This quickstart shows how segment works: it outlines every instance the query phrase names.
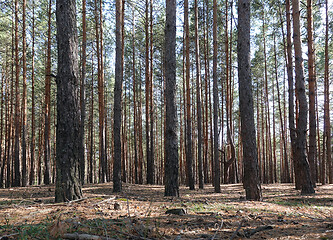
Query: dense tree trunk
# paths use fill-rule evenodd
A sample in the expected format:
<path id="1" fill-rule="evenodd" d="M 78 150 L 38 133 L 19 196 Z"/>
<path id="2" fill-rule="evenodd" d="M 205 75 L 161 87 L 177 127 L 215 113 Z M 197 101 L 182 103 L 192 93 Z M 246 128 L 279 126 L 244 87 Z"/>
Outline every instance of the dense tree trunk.
<path id="1" fill-rule="evenodd" d="M 296 93 L 298 97 L 299 105 L 299 112 L 297 121 L 297 125 L 296 134 L 297 134 L 296 141 L 295 162 L 296 166 L 295 173 L 298 172 L 300 179 L 302 194 L 310 194 L 314 193 L 314 191 L 310 169 L 306 153 L 306 142 L 307 120 L 307 110 L 308 112 L 304 80 L 303 63 L 301 42 L 300 27 L 300 17 L 299 0 L 292 0 L 293 14 L 293 37 L 294 41 L 295 63 L 295 71 L 296 89 Z"/>
<path id="2" fill-rule="evenodd" d="M 76 25 L 76 0 L 57 0 L 56 8 L 58 52 L 57 96 L 57 113 L 56 166 L 57 171 L 56 180 L 55 201 L 58 202 L 68 201 L 82 198 L 81 184 L 79 167 L 80 161 L 80 151 L 81 138 L 80 131 L 80 113 L 78 63 L 78 41 Z"/>
<path id="3" fill-rule="evenodd" d="M 213 2 L 213 114 L 214 122 L 213 120 L 214 129 L 213 133 L 214 145 L 213 149 L 214 149 L 213 153 L 214 157 L 214 191 L 217 193 L 221 192 L 220 185 L 220 171 L 219 152 L 218 148 L 219 144 L 219 141 L 218 136 L 219 138 L 218 129 L 218 107 L 219 101 L 218 97 L 217 74 L 217 52 L 218 48 L 217 43 L 217 1 L 215 0 Z"/>
<path id="4" fill-rule="evenodd" d="M 123 8 L 123 4 L 122 0 L 116 0 L 116 50 L 115 73 L 114 100 L 114 157 L 113 180 L 113 192 L 122 192 L 121 173 L 122 166 L 121 158 L 122 160 L 121 151 L 122 151 L 121 146 L 121 128 L 122 118 L 121 120 L 122 112 L 122 86 L 123 78 L 122 45 L 122 33 L 123 35 L 122 28 L 123 24 L 122 20 Z"/>
<path id="5" fill-rule="evenodd" d="M 166 100 L 166 128 L 165 151 L 166 155 L 165 162 L 165 196 L 179 196 L 178 167 L 179 169 L 178 152 L 177 124 L 176 97 L 175 99 L 176 87 L 176 0 L 166 0 L 166 13 L 165 36 L 165 82 L 166 90 L 165 88 Z"/>
<path id="6" fill-rule="evenodd" d="M 260 201 L 262 197 L 259 175 L 259 171 L 257 157 L 257 149 L 255 136 L 254 113 L 253 107 L 252 86 L 250 64 L 250 0 L 238 0 L 238 42 L 237 46 L 238 64 L 239 93 L 241 125 L 241 135 L 243 146 L 243 156 L 244 172 L 243 183 L 245 190 L 247 200 L 255 200 Z"/>
<path id="7" fill-rule="evenodd" d="M 310 167 L 310 171 L 312 178 L 312 182 L 315 188 L 316 184 L 316 160 L 317 156 L 316 135 L 316 113 L 315 109 L 316 91 L 316 86 L 315 63 L 315 52 L 313 34 L 313 23 L 312 10 L 312 6 L 313 0 L 307 0 L 307 31 L 308 53 L 308 69 L 309 79 L 308 77 L 309 85 L 309 141 L 308 158 Z"/>

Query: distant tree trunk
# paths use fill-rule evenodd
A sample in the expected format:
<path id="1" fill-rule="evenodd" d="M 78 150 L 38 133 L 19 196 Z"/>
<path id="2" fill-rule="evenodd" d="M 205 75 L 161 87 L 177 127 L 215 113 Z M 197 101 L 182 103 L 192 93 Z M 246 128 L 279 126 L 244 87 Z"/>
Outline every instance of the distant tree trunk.
<path id="1" fill-rule="evenodd" d="M 309 84 L 309 145 L 308 158 L 310 167 L 310 171 L 312 178 L 312 182 L 315 188 L 316 186 L 316 160 L 317 156 L 316 135 L 316 115 L 315 104 L 316 96 L 316 86 L 315 63 L 315 51 L 313 37 L 313 23 L 312 10 L 312 6 L 313 0 L 307 0 L 307 31 L 308 53 L 308 68 L 309 80 L 308 78 Z"/>
<path id="2" fill-rule="evenodd" d="M 60 202 L 69 201 L 82 198 L 81 184 L 79 167 L 80 161 L 80 146 L 81 142 L 80 127 L 80 113 L 78 63 L 78 44 L 76 18 L 76 0 L 57 0 L 56 8 L 57 24 L 58 58 L 57 91 L 57 106 L 56 161 L 57 172 L 56 179 L 55 201 Z"/>
<path id="3" fill-rule="evenodd" d="M 80 128 L 81 142 L 82 140 L 80 147 L 81 147 L 80 154 L 80 175 L 82 183 L 83 185 L 85 182 L 85 169 L 86 165 L 85 158 L 85 146 L 84 148 L 85 140 L 85 119 L 86 115 L 85 110 L 86 112 L 85 95 L 86 63 L 86 47 L 87 43 L 86 20 L 86 0 L 82 0 L 82 40 L 81 73 L 80 94 L 80 98 L 81 120 Z"/>
<path id="4" fill-rule="evenodd" d="M 252 85 L 250 70 L 250 0 L 238 0 L 238 43 L 237 45 L 238 61 L 239 97 L 240 116 L 241 118 L 241 135 L 243 146 L 243 154 L 244 172 L 243 183 L 245 190 L 247 200 L 254 200 L 258 201 L 262 200 L 262 195 L 259 176 L 259 171 L 257 157 L 257 149 L 255 136 L 254 113 L 253 108 Z"/>
<path id="5" fill-rule="evenodd" d="M 27 181 L 27 150 L 26 139 L 27 117 L 27 67 L 26 46 L 27 48 L 26 39 L 26 0 L 23 0 L 23 6 L 22 23 L 23 27 L 22 32 L 22 37 L 23 47 L 22 51 L 23 57 L 22 55 L 23 61 L 23 74 L 22 72 L 23 80 L 23 85 L 22 104 L 22 139 L 21 137 L 22 145 L 22 186 L 26 186 L 28 182 Z"/>
<path id="6" fill-rule="evenodd" d="M 295 75 L 296 85 L 296 93 L 298 97 L 299 105 L 299 112 L 297 122 L 297 127 L 296 132 L 297 134 L 296 141 L 295 161 L 297 168 L 294 170 L 298 172 L 300 179 L 302 194 L 311 194 L 315 192 L 313 186 L 311 174 L 309 165 L 306 154 L 306 141 L 307 119 L 307 101 L 306 97 L 304 79 L 303 66 L 302 49 L 301 45 L 300 24 L 300 17 L 299 0 L 292 0 L 293 12 L 293 35 L 294 41 L 295 63 L 295 69 L 296 77 Z"/>
<path id="7" fill-rule="evenodd" d="M 99 11 L 98 0 L 94 0 L 95 8 L 95 20 L 96 42 L 96 49 L 98 69 L 98 98 L 99 120 L 99 182 L 105 182 L 105 174 L 104 163 L 105 159 L 104 132 L 104 87 L 102 72 L 102 57 L 101 40 L 100 42 L 101 36 L 101 28 L 102 22 L 101 24 L 99 16 L 100 12 Z"/>
<path id="8" fill-rule="evenodd" d="M 185 66 L 186 75 L 185 73 L 186 79 L 186 159 L 187 173 L 187 177 L 188 183 L 190 190 L 194 190 L 194 182 L 193 169 L 192 165 L 193 165 L 192 142 L 192 131 L 191 114 L 191 110 L 190 87 L 190 55 L 189 50 L 190 52 L 189 31 L 188 0 L 184 0 L 184 12 L 185 34 L 185 56 L 186 62 L 185 60 L 186 68 Z"/>
<path id="9" fill-rule="evenodd" d="M 149 116 L 150 118 L 149 109 L 150 82 L 149 77 L 150 77 L 149 70 L 149 1 L 147 0 L 145 2 L 145 109 L 146 107 L 145 113 L 146 119 L 145 117 L 146 123 L 146 154 L 147 170 L 147 174 L 146 178 L 148 183 L 148 175 L 152 175 L 148 172 L 148 163 L 150 163 L 150 156 L 151 158 L 150 149 L 150 136 L 149 138 L 150 130 L 150 123 Z"/>
<path id="10" fill-rule="evenodd" d="M 122 159 L 121 154 L 121 127 L 122 119 L 121 121 L 122 111 L 122 87 L 123 77 L 122 54 L 122 28 L 123 24 L 122 20 L 123 8 L 123 4 L 122 0 L 116 0 L 116 51 L 115 74 L 114 97 L 114 157 L 113 180 L 113 192 L 122 192 L 121 171 L 121 164 L 122 166 L 121 159 Z"/>
<path id="11" fill-rule="evenodd" d="M 219 142 L 218 135 L 218 107 L 219 101 L 218 97 L 217 74 L 217 52 L 218 48 L 217 43 L 217 1 L 215 0 L 213 2 L 213 49 L 214 47 L 213 54 L 213 105 L 214 127 L 214 148 L 213 146 L 214 152 L 214 185 L 214 189 L 216 193 L 217 193 L 221 192 L 220 185 L 220 173 L 219 152 L 218 148 Z"/>
<path id="12" fill-rule="evenodd" d="M 194 4 L 195 6 L 195 42 L 196 70 L 196 89 L 197 95 L 196 93 L 197 109 L 197 120 L 198 142 L 198 170 L 199 184 L 199 188 L 202 189 L 204 188 L 203 169 L 202 148 L 202 123 L 201 102 L 201 76 L 200 55 L 200 49 L 198 31 L 198 0 L 195 0 Z"/>
<path id="13" fill-rule="evenodd" d="M 264 84 L 265 88 L 264 101 L 265 99 L 264 107 L 266 111 L 265 121 L 266 133 L 266 141 L 267 163 L 267 175 L 268 175 L 267 179 L 268 183 L 273 183 L 273 169 L 272 148 L 271 136 L 270 111 L 269 99 L 268 82 L 268 76 L 267 63 L 266 42 L 266 33 L 265 35 L 266 30 L 265 15 L 264 8 L 263 11 L 263 15 L 262 19 L 263 23 L 262 27 L 263 31 L 263 35 L 264 55 L 264 76 L 265 82 Z"/>
<path id="14" fill-rule="evenodd" d="M 282 166 L 284 166 L 280 169 L 281 173 L 281 181 L 282 183 L 286 182 L 289 183 L 290 181 L 290 176 L 288 160 L 287 149 L 287 145 L 285 133 L 285 128 L 282 110 L 281 103 L 280 89 L 279 85 L 278 76 L 277 56 L 276 49 L 276 39 L 274 34 L 274 58 L 275 78 L 277 90 L 279 116 L 281 128 L 281 133 L 283 145 L 283 152 L 281 160 L 283 162 Z"/>
<path id="15" fill-rule="evenodd" d="M 207 49 L 208 41 L 206 40 L 208 37 L 208 33 L 206 21 L 207 10 L 208 6 L 207 7 L 205 3 L 204 5 L 204 11 L 205 15 L 204 20 L 204 40 L 203 38 L 204 44 L 204 54 L 205 74 L 205 80 L 204 78 L 205 84 L 205 89 L 204 93 L 205 99 L 205 108 L 204 106 L 205 112 L 205 138 L 204 142 L 205 147 L 204 156 L 204 182 L 207 183 L 209 182 L 209 166 L 208 153 L 209 147 L 208 134 L 209 122 L 208 105 L 209 107 L 208 100 L 208 61 L 207 57 L 208 53 Z"/>
<path id="16" fill-rule="evenodd" d="M 149 45 L 150 51 L 150 72 L 149 70 L 150 75 L 149 79 L 150 83 L 150 89 L 149 87 L 150 92 L 149 97 L 150 97 L 149 101 L 150 125 L 150 162 L 148 166 L 147 164 L 147 172 L 149 172 L 149 176 L 147 176 L 148 182 L 148 184 L 154 184 L 155 182 L 155 163 L 154 154 L 155 150 L 154 139 L 154 112 L 153 91 L 153 69 L 154 71 L 153 64 L 153 0 L 150 0 L 150 47 Z"/>
<path id="17" fill-rule="evenodd" d="M 323 170 L 325 170 L 325 165 L 327 164 L 329 168 L 329 183 L 333 183 L 332 154 L 331 126 L 330 117 L 330 102 L 329 95 L 330 97 L 329 80 L 329 51 L 328 46 L 329 48 L 328 41 L 329 35 L 328 28 L 329 30 L 328 7 L 328 0 L 326 0 L 325 6 L 326 4 L 325 12 L 326 18 L 325 41 L 325 67 L 324 90 L 324 134 L 323 139 L 324 145 L 323 147 L 325 151 L 323 151 L 323 158 L 322 160 Z M 326 184 L 326 171 L 322 171 L 322 184 Z"/>
<path id="18" fill-rule="evenodd" d="M 51 177 L 50 154 L 50 127 L 51 111 L 50 106 L 51 100 L 51 88 L 50 90 L 51 84 L 51 24 L 52 4 L 52 0 L 49 0 L 48 13 L 48 28 L 47 49 L 46 66 L 45 89 L 45 117 L 44 119 L 45 123 L 44 128 L 45 126 L 44 135 L 44 162 L 45 166 L 44 173 L 44 184 L 50 184 L 51 182 Z"/>
<path id="19" fill-rule="evenodd" d="M 138 126 L 137 121 L 138 123 L 137 116 L 137 93 L 136 72 L 136 64 L 135 55 L 136 57 L 135 50 L 135 6 L 134 4 L 132 12 L 133 17 L 132 21 L 132 62 L 133 60 L 132 65 L 133 93 L 133 101 L 134 107 L 133 105 L 134 111 L 134 174 L 135 184 L 139 184 L 138 167 L 139 169 L 138 162 L 138 146 L 137 142 L 138 130 Z"/>
<path id="20" fill-rule="evenodd" d="M 176 93 L 176 7 L 176 0 L 166 0 L 166 13 L 165 36 L 165 81 L 166 90 L 165 88 L 166 100 L 166 130 L 165 137 L 166 135 L 165 144 L 166 152 L 165 167 L 165 196 L 179 196 L 178 167 L 179 169 L 178 152 L 177 125 L 177 117 L 175 93 Z"/>
<path id="21" fill-rule="evenodd" d="M 140 79 L 139 84 L 139 94 L 138 113 L 138 125 L 139 143 L 138 150 L 139 154 L 138 165 L 138 180 L 139 184 L 143 184 L 143 147 L 142 120 L 142 83 Z M 141 77 L 141 72 L 140 75 Z"/>
<path id="22" fill-rule="evenodd" d="M 1 88 L 0 86 L 1 94 L 1 101 L 0 108 L 1 106 L 0 119 L 0 159 L 1 157 L 0 166 L 0 188 L 3 188 L 4 186 L 4 181 L 5 161 L 5 152 L 3 155 L 3 134 L 4 126 L 3 122 L 4 116 L 4 109 L 5 107 L 5 120 L 6 118 L 6 103 L 4 107 L 4 103 L 4 102 L 6 98 L 6 90 L 4 86 L 5 86 L 6 82 L 5 78 L 7 74 L 6 70 L 7 64 L 7 50 L 6 53 L 6 60 L 4 70 L 2 70 L 1 83 Z"/>
<path id="23" fill-rule="evenodd" d="M 19 12 L 18 5 L 18 0 L 15 0 L 15 55 L 15 131 L 14 152 L 14 176 L 13 186 L 20 186 L 21 184 L 20 160 L 20 129 L 21 131 L 20 124 L 20 119 L 21 115 L 19 105 L 20 107 L 20 92 L 19 87 L 20 69 L 19 60 L 20 62 L 19 55 L 19 46 L 18 25 L 18 20 L 19 22 L 18 16 Z"/>
<path id="24" fill-rule="evenodd" d="M 31 131 L 30 156 L 30 170 L 29 185 L 33 185 L 35 181 L 35 69 L 35 63 L 34 59 L 35 55 L 35 11 L 34 13 L 35 7 L 35 1 L 33 0 L 32 7 L 33 14 L 32 19 L 32 53 L 31 74 L 31 107 L 32 105 L 31 114 Z"/>

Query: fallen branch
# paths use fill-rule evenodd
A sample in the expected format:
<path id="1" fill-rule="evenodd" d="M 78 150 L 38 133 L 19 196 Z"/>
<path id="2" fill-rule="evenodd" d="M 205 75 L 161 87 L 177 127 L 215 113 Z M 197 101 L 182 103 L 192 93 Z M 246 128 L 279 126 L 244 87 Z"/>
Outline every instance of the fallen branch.
<path id="1" fill-rule="evenodd" d="M 111 197 L 109 198 L 96 203 L 93 205 L 98 205 L 103 203 L 111 201 L 116 199 L 115 195 L 114 197 Z"/>
<path id="2" fill-rule="evenodd" d="M 15 233 L 13 234 L 5 235 L 0 237 L 0 240 L 5 239 L 9 239 L 7 238 L 12 237 L 18 235 L 19 235 L 19 233 Z"/>
<path id="3" fill-rule="evenodd" d="M 258 232 L 262 231 L 269 230 L 273 229 L 273 227 L 269 225 L 265 226 L 263 226 L 255 228 L 256 229 L 244 230 L 244 233 L 245 237 L 249 238 L 250 237 Z"/>
<path id="4" fill-rule="evenodd" d="M 115 240 L 115 238 L 110 238 L 101 236 L 86 234 L 71 233 L 67 233 L 63 235 L 64 240 L 65 239 L 84 240 Z"/>
<path id="5" fill-rule="evenodd" d="M 234 239 L 243 225 L 244 221 L 245 220 L 242 220 L 239 225 L 235 232 L 233 234 L 230 238 L 230 240 Z"/>

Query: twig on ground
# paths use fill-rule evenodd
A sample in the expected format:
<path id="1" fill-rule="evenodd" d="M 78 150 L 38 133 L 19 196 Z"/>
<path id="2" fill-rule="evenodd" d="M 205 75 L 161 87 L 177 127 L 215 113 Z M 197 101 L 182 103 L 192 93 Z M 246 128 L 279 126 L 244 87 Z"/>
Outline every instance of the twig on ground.
<path id="1" fill-rule="evenodd" d="M 224 222 L 223 223 L 223 218 L 219 227 L 216 231 L 212 238 L 210 239 L 213 240 L 214 240 L 218 232 L 218 230 L 219 232 L 222 227 Z"/>
<path id="2" fill-rule="evenodd" d="M 96 203 L 93 205 L 97 205 L 111 201 L 116 199 L 116 197 L 114 196 L 109 198 Z"/>
<path id="3" fill-rule="evenodd" d="M 20 234 L 18 233 L 13 233 L 15 234 L 10 234 L 2 236 L 0 236 L 0 240 L 4 239 L 8 239 L 10 237 L 16 236 Z"/>
<path id="4" fill-rule="evenodd" d="M 230 236 L 230 240 L 234 239 L 239 231 L 243 225 L 244 221 L 244 219 L 242 220 L 241 221 L 238 227 L 231 237 Z"/>
<path id="5" fill-rule="evenodd" d="M 86 234 L 71 233 L 67 233 L 63 235 L 63 238 L 67 239 L 82 240 L 115 240 L 115 238 L 110 238 L 101 236 Z"/>

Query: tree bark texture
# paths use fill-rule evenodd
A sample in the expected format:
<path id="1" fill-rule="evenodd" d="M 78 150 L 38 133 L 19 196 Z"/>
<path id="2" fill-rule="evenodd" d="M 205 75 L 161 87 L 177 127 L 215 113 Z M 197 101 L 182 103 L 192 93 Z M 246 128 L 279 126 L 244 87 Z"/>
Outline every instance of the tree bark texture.
<path id="1" fill-rule="evenodd" d="M 306 140 L 307 122 L 308 110 L 305 89 L 303 63 L 301 42 L 300 27 L 300 15 L 299 0 L 292 0 L 293 14 L 293 34 L 294 42 L 295 64 L 295 69 L 296 93 L 298 97 L 299 103 L 299 112 L 297 120 L 297 124 L 296 135 L 297 133 L 295 148 L 295 163 L 298 168 L 294 170 L 298 172 L 299 176 L 300 185 L 301 185 L 302 194 L 310 194 L 314 193 L 314 190 L 311 178 L 311 174 L 306 152 Z"/>
<path id="2" fill-rule="evenodd" d="M 56 10 L 58 62 L 57 87 L 57 105 L 56 160 L 57 173 L 56 180 L 55 201 L 60 202 L 69 201 L 82 198 L 81 184 L 79 167 L 80 159 L 80 113 L 78 63 L 78 38 L 76 24 L 76 0 L 57 0 L 56 6 Z"/>
<path id="3" fill-rule="evenodd" d="M 176 0 L 166 0 L 166 14 L 165 37 L 165 74 L 166 114 L 165 152 L 166 156 L 165 161 L 165 196 L 179 196 L 179 192 L 178 171 L 179 167 L 178 152 L 177 121 L 176 100 L 175 96 L 176 92 Z"/>
<path id="4" fill-rule="evenodd" d="M 259 170 L 257 158 L 256 133 L 255 135 L 254 114 L 253 105 L 252 86 L 250 64 L 250 0 L 238 0 L 238 42 L 237 46 L 238 64 L 239 92 L 241 127 L 241 135 L 243 146 L 243 156 L 244 172 L 243 183 L 246 194 L 246 199 L 259 201 L 262 199 L 262 195 L 259 176 Z"/>
<path id="5" fill-rule="evenodd" d="M 122 192 L 121 171 L 122 160 L 121 153 L 122 149 L 121 148 L 121 128 L 122 118 L 121 120 L 122 114 L 122 84 L 123 80 L 122 53 L 122 15 L 123 11 L 122 10 L 123 6 L 122 4 L 122 0 L 117 0 L 116 3 L 116 51 L 115 74 L 114 99 L 114 157 L 113 180 L 113 192 Z"/>

